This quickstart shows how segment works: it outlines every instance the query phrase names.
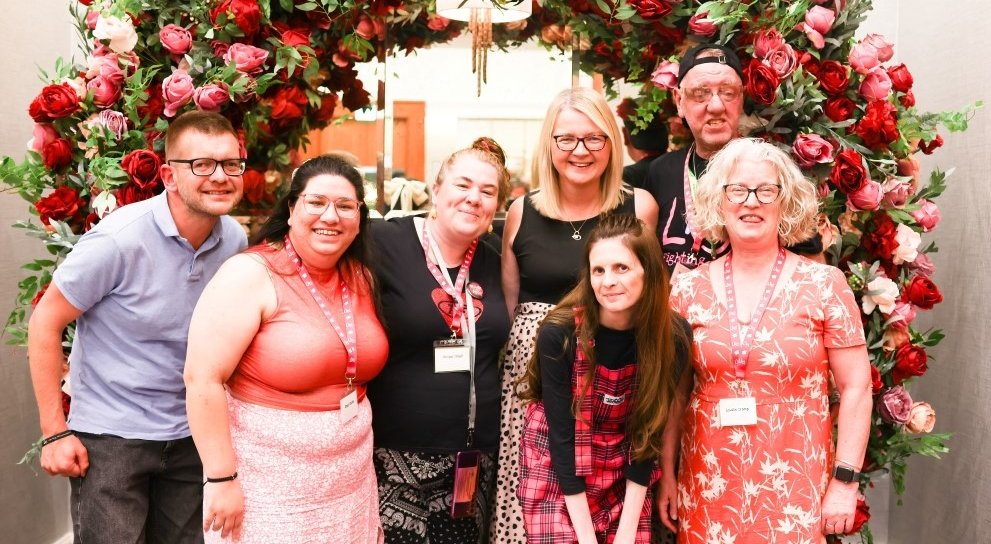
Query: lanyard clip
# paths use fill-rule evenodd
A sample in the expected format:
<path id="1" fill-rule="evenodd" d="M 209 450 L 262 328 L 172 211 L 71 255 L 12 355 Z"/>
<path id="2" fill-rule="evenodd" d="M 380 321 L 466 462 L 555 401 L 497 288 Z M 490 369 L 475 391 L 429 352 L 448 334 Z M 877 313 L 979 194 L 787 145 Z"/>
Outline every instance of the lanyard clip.
<path id="1" fill-rule="evenodd" d="M 353 381 L 354 381 L 354 377 L 349 376 L 345 378 L 347 379 L 347 387 L 349 392 L 354 390 Z"/>

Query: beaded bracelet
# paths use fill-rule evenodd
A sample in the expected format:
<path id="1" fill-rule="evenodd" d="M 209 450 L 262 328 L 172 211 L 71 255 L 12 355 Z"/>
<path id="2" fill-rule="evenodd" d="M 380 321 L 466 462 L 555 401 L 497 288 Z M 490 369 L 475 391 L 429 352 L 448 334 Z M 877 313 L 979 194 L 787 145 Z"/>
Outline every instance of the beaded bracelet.
<path id="1" fill-rule="evenodd" d="M 203 483 L 204 487 L 207 483 L 220 483 L 230 481 L 232 481 L 236 479 L 239 474 L 235 471 L 232 475 L 218 478 L 213 478 L 207 477 L 205 482 Z"/>
<path id="2" fill-rule="evenodd" d="M 74 430 L 66 430 L 61 432 L 43 439 L 41 445 L 43 447 L 61 439 L 74 434 Z"/>

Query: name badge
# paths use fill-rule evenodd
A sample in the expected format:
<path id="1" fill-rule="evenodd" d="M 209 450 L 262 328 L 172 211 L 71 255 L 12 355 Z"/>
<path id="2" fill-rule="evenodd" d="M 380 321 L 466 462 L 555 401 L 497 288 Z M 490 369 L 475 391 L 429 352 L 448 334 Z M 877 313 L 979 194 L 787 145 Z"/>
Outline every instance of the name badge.
<path id="1" fill-rule="evenodd" d="M 448 372 L 466 372 L 470 371 L 470 349 L 463 339 L 459 338 L 451 338 L 437 340 L 433 342 L 434 351 L 435 373 Z"/>
<path id="2" fill-rule="evenodd" d="M 757 411 L 755 398 L 751 397 L 742 397 L 740 398 L 724 398 L 719 401 L 718 408 L 719 423 L 720 427 L 753 425 L 757 423 Z"/>
<path id="3" fill-rule="evenodd" d="M 353 390 L 341 399 L 339 405 L 341 423 L 349 421 L 357 415 L 358 411 L 358 399 L 357 390 Z"/>

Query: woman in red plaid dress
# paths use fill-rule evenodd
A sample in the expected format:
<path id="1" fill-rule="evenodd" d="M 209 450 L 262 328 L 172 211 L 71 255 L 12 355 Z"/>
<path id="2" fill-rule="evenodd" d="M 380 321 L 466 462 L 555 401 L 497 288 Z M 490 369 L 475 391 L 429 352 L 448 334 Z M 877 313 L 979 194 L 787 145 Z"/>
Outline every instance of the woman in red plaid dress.
<path id="1" fill-rule="evenodd" d="M 521 396 L 528 401 L 521 448 L 521 479 L 517 493 L 523 505 L 524 524 L 530 544 L 650 543 L 650 487 L 659 477 L 656 461 L 661 455 L 661 444 L 678 369 L 687 368 L 690 329 L 668 306 L 668 277 L 653 230 L 634 217 L 617 215 L 604 218 L 592 233 L 586 249 L 581 281 L 548 315 L 538 333 L 535 354 L 528 367 Z"/>

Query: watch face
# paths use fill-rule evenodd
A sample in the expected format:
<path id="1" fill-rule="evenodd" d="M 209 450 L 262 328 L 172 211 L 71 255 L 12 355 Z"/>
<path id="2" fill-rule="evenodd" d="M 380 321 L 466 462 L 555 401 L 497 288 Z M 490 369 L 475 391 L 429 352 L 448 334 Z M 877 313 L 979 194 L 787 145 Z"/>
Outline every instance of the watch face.
<path id="1" fill-rule="evenodd" d="M 840 466 L 836 466 L 834 470 L 833 476 L 838 480 L 844 482 L 853 482 L 857 477 L 857 473 L 852 469 L 848 467 Z"/>

